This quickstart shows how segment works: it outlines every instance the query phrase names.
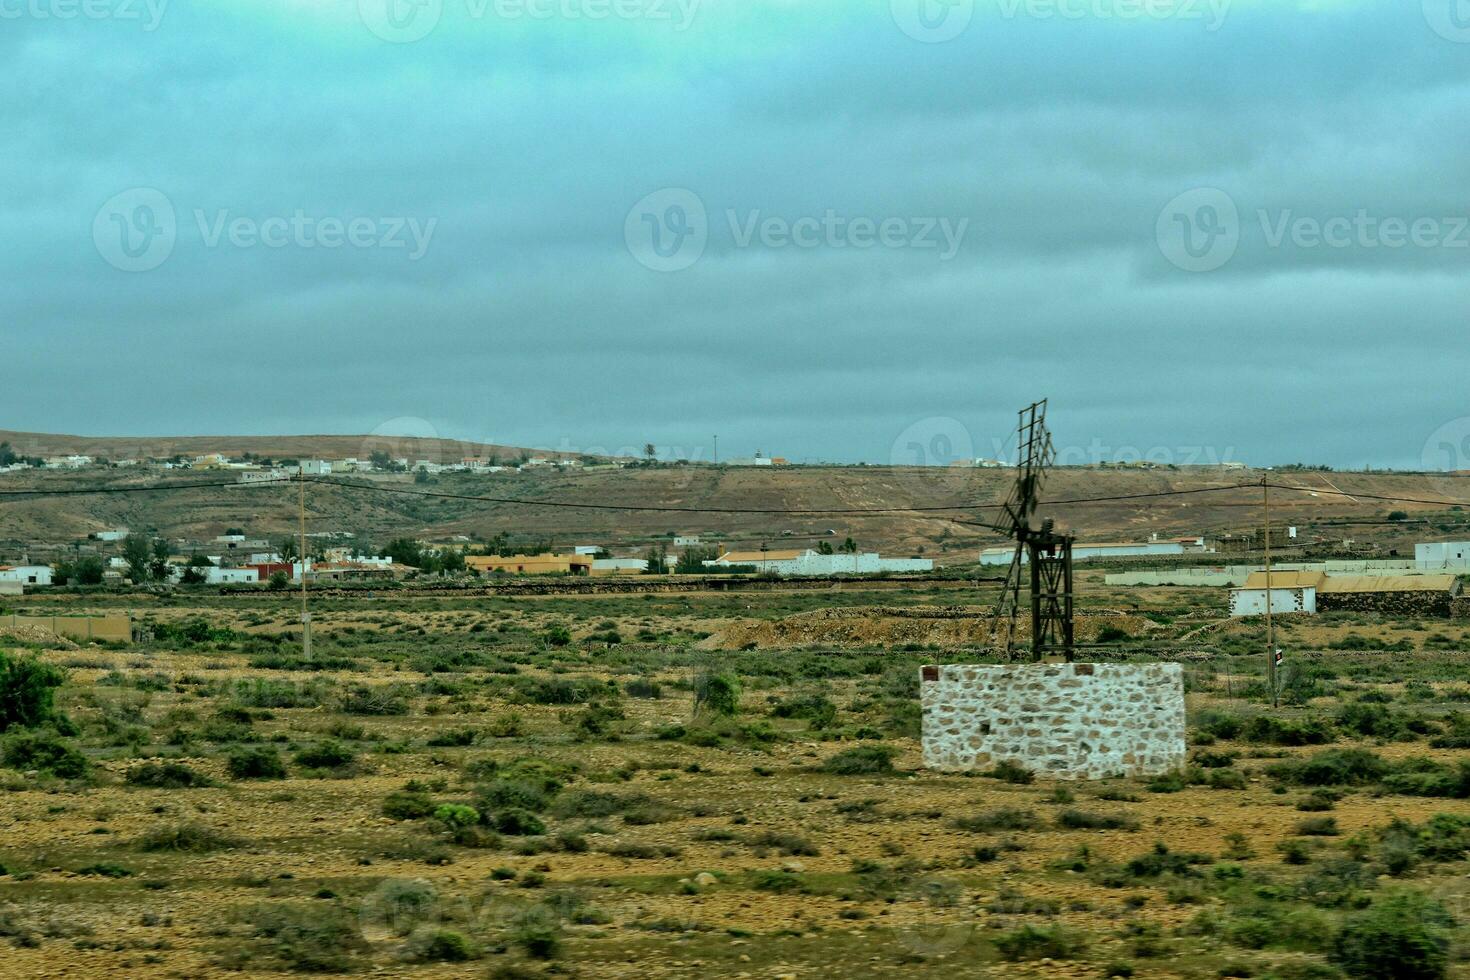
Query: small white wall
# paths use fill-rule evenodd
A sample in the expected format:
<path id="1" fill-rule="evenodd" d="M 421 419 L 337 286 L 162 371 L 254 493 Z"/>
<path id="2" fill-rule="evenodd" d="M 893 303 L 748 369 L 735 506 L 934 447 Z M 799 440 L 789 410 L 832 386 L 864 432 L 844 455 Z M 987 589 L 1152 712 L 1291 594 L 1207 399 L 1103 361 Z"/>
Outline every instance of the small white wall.
<path id="1" fill-rule="evenodd" d="M 5 570 L 0 570 L 0 581 L 7 581 L 40 586 L 49 586 L 53 584 L 53 569 L 49 566 L 37 565 L 18 566 Z"/>
<path id="2" fill-rule="evenodd" d="M 1312 587 L 1299 588 L 1271 588 L 1270 593 L 1270 606 L 1272 614 L 1306 613 L 1316 614 L 1316 589 Z M 1231 615 L 1235 617 L 1262 616 L 1267 612 L 1266 590 L 1262 588 L 1254 589 L 1231 589 L 1230 600 Z"/>
<path id="3" fill-rule="evenodd" d="M 257 569 L 251 568 L 225 568 L 211 567 L 204 570 L 206 571 L 206 584 L 246 584 L 259 582 L 259 573 Z"/>

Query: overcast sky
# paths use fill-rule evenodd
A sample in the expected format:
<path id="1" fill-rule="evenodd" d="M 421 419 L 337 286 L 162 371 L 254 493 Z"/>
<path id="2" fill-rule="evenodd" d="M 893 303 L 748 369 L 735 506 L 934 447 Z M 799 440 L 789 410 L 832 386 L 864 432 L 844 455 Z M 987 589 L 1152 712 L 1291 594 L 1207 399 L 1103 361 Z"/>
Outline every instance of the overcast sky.
<path id="1" fill-rule="evenodd" d="M 1138 457 L 1470 468 L 1470 112 L 1470 23 L 1453 0 L 1391 3 L 1185 0 L 0 0 L 0 206 L 7 245 L 0 260 L 0 428 L 106 435 L 397 431 L 585 451 L 643 446 L 702 459 L 766 453 L 801 460 L 944 462 L 952 455 L 1004 456 L 1017 407 L 1046 395 L 1064 461 Z"/>

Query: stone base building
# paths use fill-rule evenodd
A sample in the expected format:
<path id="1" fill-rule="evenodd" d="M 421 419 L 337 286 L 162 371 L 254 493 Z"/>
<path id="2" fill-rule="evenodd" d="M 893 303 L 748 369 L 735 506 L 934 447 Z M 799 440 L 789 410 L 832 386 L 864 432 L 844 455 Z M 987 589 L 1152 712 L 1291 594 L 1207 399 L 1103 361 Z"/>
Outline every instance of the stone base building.
<path id="1" fill-rule="evenodd" d="M 939 771 L 979 771 L 1007 760 L 1040 776 L 1063 779 L 1096 779 L 1117 776 L 1152 776 L 1182 768 L 1185 761 L 1185 710 L 1182 667 L 1178 664 L 1076 664 L 924 666 L 921 670 L 924 763 Z"/>

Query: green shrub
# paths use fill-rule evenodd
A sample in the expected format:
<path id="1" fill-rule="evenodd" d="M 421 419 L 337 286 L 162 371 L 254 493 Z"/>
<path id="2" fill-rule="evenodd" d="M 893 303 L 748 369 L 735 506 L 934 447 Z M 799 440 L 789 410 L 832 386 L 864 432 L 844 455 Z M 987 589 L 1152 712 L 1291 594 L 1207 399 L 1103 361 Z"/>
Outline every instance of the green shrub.
<path id="1" fill-rule="evenodd" d="M 771 716 L 781 718 L 807 719 L 813 729 L 827 729 L 835 723 L 837 712 L 836 705 L 828 698 L 819 694 L 793 695 L 772 705 Z"/>
<path id="2" fill-rule="evenodd" d="M 1330 724 L 1315 718 L 1295 720 L 1266 715 L 1259 715 L 1248 719 L 1239 736 L 1249 742 L 1285 746 L 1299 746 L 1324 744 L 1332 742 L 1336 736 Z"/>
<path id="3" fill-rule="evenodd" d="M 1449 959 L 1449 930 L 1454 922 L 1441 905 L 1418 892 L 1406 891 L 1393 894 L 1374 902 L 1370 907 L 1346 918 L 1332 948 L 1329 958 L 1352 978 L 1394 978 L 1398 980 L 1438 980 L 1446 975 Z"/>
<path id="4" fill-rule="evenodd" d="M 532 836 L 545 834 L 545 825 L 535 814 L 523 809 L 513 807 L 495 813 L 490 820 L 495 830 L 510 836 Z"/>
<path id="5" fill-rule="evenodd" d="M 34 657 L 18 657 L 0 650 L 0 733 L 15 727 L 35 727 L 50 722 L 56 715 L 54 704 L 55 691 L 65 681 L 66 673 L 60 668 Z"/>
<path id="6" fill-rule="evenodd" d="M 433 818 L 450 829 L 454 829 L 472 826 L 480 822 L 481 814 L 472 807 L 459 804 L 442 804 L 433 811 Z"/>
<path id="7" fill-rule="evenodd" d="M 1034 782 L 1035 774 L 1012 760 L 1007 759 L 1002 761 L 990 770 L 983 772 L 982 775 L 1000 780 L 1007 783 L 1023 785 L 1028 785 Z"/>
<path id="8" fill-rule="evenodd" d="M 168 851 L 198 853 L 236 848 L 243 843 L 240 839 L 198 823 L 184 823 L 172 826 L 157 828 L 144 833 L 136 842 L 138 849 L 148 852 L 164 852 Z"/>
<path id="9" fill-rule="evenodd" d="M 1337 836 L 1340 832 L 1335 818 L 1331 817 L 1307 818 L 1298 822 L 1294 831 L 1298 836 Z"/>
<path id="10" fill-rule="evenodd" d="M 890 746 L 880 745 L 861 745 L 840 752 L 826 759 L 820 768 L 823 773 L 842 775 L 888 775 L 896 773 L 892 761 L 898 751 Z"/>
<path id="11" fill-rule="evenodd" d="M 227 770 L 233 779 L 280 779 L 286 777 L 286 768 L 277 751 L 273 748 L 257 748 L 241 749 L 231 753 L 227 760 Z"/>
<path id="12" fill-rule="evenodd" d="M 1060 926 L 1038 926 L 1026 924 L 1019 928 L 999 935 L 994 940 L 995 947 L 1002 959 L 1009 961 L 1034 960 L 1039 959 L 1066 960 L 1075 958 L 1084 950 L 1085 944 L 1077 937 Z"/>
<path id="13" fill-rule="evenodd" d="M 415 820 L 427 817 L 436 809 L 427 793 L 404 790 L 399 790 L 389 794 L 382 805 L 382 813 L 391 819 L 398 820 Z"/>
<path id="14" fill-rule="evenodd" d="M 460 933 L 446 929 L 427 929 L 411 935 L 404 951 L 405 958 L 413 962 L 465 962 L 479 958 L 480 952 L 472 942 Z"/>
<path id="15" fill-rule="evenodd" d="M 171 762 L 149 762 L 129 769 L 124 780 L 130 785 L 153 788 L 176 789 L 206 787 L 214 785 L 214 781 L 181 763 Z"/>
<path id="16" fill-rule="evenodd" d="M 50 773 L 62 779 L 79 779 L 86 776 L 91 766 L 82 753 L 49 733 L 39 732 L 20 732 L 8 736 L 0 746 L 0 757 L 6 767 L 23 771 L 36 770 Z"/>
<path id="17" fill-rule="evenodd" d="M 1056 822 L 1059 827 L 1080 830 L 1138 830 L 1138 821 L 1129 814 L 1099 814 L 1070 808 L 1062 811 L 1056 816 Z"/>
<path id="18" fill-rule="evenodd" d="M 732 716 L 738 713 L 741 692 L 738 680 L 729 674 L 716 674 L 702 679 L 702 683 L 696 686 L 696 706 L 713 714 L 724 716 Z"/>
<path id="19" fill-rule="evenodd" d="M 332 738 L 315 745 L 306 747 L 298 751 L 294 757 L 297 764 L 307 769 L 340 769 L 354 762 L 357 754 L 351 749 Z"/>
<path id="20" fill-rule="evenodd" d="M 401 716 L 409 713 L 409 705 L 407 699 L 398 691 L 392 688 L 361 685 L 354 688 L 343 696 L 339 708 L 345 714 L 360 716 Z"/>
<path id="21" fill-rule="evenodd" d="M 954 825 L 959 829 L 972 832 L 992 832 L 1001 830 L 1020 831 L 1037 829 L 1039 821 L 1032 811 L 1013 808 L 1002 808 L 989 813 L 957 818 Z"/>
<path id="22" fill-rule="evenodd" d="M 1307 786 L 1361 785 L 1377 782 L 1388 770 L 1388 765 L 1373 752 L 1362 749 L 1329 749 L 1304 759 L 1285 761 L 1269 767 L 1267 771 L 1271 777 L 1285 784 Z"/>
<path id="23" fill-rule="evenodd" d="M 253 929 L 252 939 L 279 968 L 301 973 L 341 973 L 355 971 L 361 964 L 360 955 L 368 949 L 356 921 L 343 911 L 324 907 L 319 903 L 308 907 L 283 904 L 261 905 L 249 911 L 245 917 Z M 231 963 L 226 963 L 244 969 L 247 962 Z M 237 950 L 234 955 L 244 957 L 247 951 Z"/>

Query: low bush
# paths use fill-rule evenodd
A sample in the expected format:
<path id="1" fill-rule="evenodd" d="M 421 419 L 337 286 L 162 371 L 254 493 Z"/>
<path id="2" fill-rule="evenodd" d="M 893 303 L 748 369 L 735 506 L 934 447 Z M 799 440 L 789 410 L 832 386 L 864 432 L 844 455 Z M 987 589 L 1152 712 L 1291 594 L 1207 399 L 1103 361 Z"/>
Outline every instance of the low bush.
<path id="1" fill-rule="evenodd" d="M 1066 960 L 1075 958 L 1086 948 L 1082 940 L 1061 926 L 1038 926 L 1026 924 L 1017 929 L 1001 934 L 994 939 L 994 945 L 1001 958 L 1008 961 L 1035 960 L 1039 959 Z"/>
<path id="2" fill-rule="evenodd" d="M 1070 808 L 1060 812 L 1056 818 L 1057 825 L 1065 829 L 1084 830 L 1138 830 L 1138 821 L 1129 814 L 1100 814 Z"/>
<path id="3" fill-rule="evenodd" d="M 129 785 L 152 788 L 175 789 L 207 787 L 214 785 L 214 781 L 183 764 L 174 762 L 149 762 L 129 769 L 125 776 L 125 782 Z"/>
<path id="4" fill-rule="evenodd" d="M 1034 782 L 1035 774 L 1012 760 L 1007 759 L 1002 761 L 990 770 L 982 772 L 983 776 L 997 779 L 1007 783 L 1022 785 L 1028 785 Z"/>
<path id="5" fill-rule="evenodd" d="M 333 770 L 344 769 L 356 760 L 356 752 L 332 738 L 320 743 L 299 750 L 294 757 L 296 764 L 308 769 Z"/>
<path id="6" fill-rule="evenodd" d="M 434 811 L 435 805 L 426 792 L 399 790 L 389 794 L 381 808 L 383 815 L 395 820 L 414 820 L 426 818 Z"/>
<path id="7" fill-rule="evenodd" d="M 226 768 L 233 779 L 280 779 L 286 777 L 286 768 L 277 751 L 273 748 L 262 747 L 237 750 L 229 755 Z"/>
<path id="8" fill-rule="evenodd" d="M 1389 770 L 1388 764 L 1373 752 L 1362 749 L 1329 749 L 1306 758 L 1281 762 L 1268 768 L 1267 773 L 1273 778 L 1287 785 L 1314 786 L 1363 785 L 1376 782 Z"/>
<path id="9" fill-rule="evenodd" d="M 19 657 L 0 650 L 0 733 L 15 727 L 36 727 L 52 721 L 56 716 L 54 697 L 56 689 L 64 683 L 67 674 L 63 669 L 34 657 Z"/>
<path id="10" fill-rule="evenodd" d="M 183 823 L 171 826 L 156 828 L 141 835 L 135 843 L 138 849 L 147 852 L 178 852 L 199 853 L 232 849 L 240 846 L 244 843 L 238 838 L 199 823 Z"/>
<path id="11" fill-rule="evenodd" d="M 545 833 L 545 824 L 533 813 L 522 808 L 511 807 L 495 813 L 489 818 L 489 822 L 494 829 L 509 836 L 537 836 Z"/>
<path id="12" fill-rule="evenodd" d="M 1013 808 L 1002 808 L 988 813 L 958 818 L 954 823 L 957 828 L 971 832 L 1022 831 L 1036 829 L 1040 824 L 1038 819 L 1032 811 Z"/>
<path id="13" fill-rule="evenodd" d="M 85 756 L 78 750 L 49 733 L 41 732 L 22 732 L 9 735 L 0 746 L 0 758 L 6 767 L 22 771 L 36 770 L 50 773 L 62 779 L 81 779 L 89 773 L 90 765 Z"/>
<path id="14" fill-rule="evenodd" d="M 860 745 L 840 752 L 826 759 L 820 768 L 823 773 L 842 775 L 890 775 L 896 773 L 892 761 L 897 752 L 894 748 L 884 745 Z"/>
<path id="15" fill-rule="evenodd" d="M 1349 976 L 1366 980 L 1391 977 L 1397 980 L 1438 980 L 1447 974 L 1450 944 L 1449 931 L 1454 921 L 1439 903 L 1418 892 L 1407 891 L 1393 894 L 1376 901 L 1366 909 L 1348 917 L 1336 937 L 1329 958 Z"/>
<path id="16" fill-rule="evenodd" d="M 245 946 L 235 948 L 226 954 L 225 966 L 240 969 L 255 967 L 251 956 L 259 952 L 278 969 L 304 973 L 342 973 L 356 971 L 362 964 L 361 954 L 369 949 L 354 918 L 343 911 L 316 904 L 308 907 L 286 904 L 259 905 L 244 915 L 253 933 Z"/>
<path id="17" fill-rule="evenodd" d="M 441 928 L 432 928 L 412 933 L 403 949 L 403 957 L 412 962 L 465 962 L 479 958 L 480 952 L 476 945 L 459 932 Z"/>

